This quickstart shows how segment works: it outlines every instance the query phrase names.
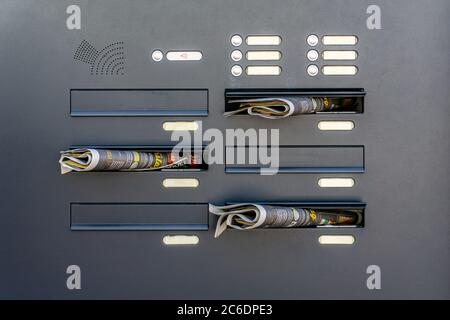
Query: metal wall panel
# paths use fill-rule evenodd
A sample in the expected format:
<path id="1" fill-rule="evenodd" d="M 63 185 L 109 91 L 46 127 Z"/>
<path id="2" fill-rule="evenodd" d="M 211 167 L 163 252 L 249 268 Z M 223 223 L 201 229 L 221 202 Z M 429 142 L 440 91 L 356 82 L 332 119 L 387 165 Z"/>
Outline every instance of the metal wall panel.
<path id="1" fill-rule="evenodd" d="M 237 298 L 450 298 L 449 201 L 449 94 L 450 66 L 449 1 L 366 1 L 250 0 L 246 1 L 164 0 L 108 1 L 0 0 L 1 115 L 0 119 L 1 175 L 0 298 L 197 298 L 214 299 Z M 73 145 L 170 145 L 170 132 L 162 130 L 162 122 L 173 120 L 202 120 L 202 129 L 251 128 L 279 129 L 281 146 L 364 146 L 364 173 L 293 173 L 263 176 L 251 173 L 227 174 L 224 165 L 213 165 L 201 172 L 92 173 L 59 175 L 58 152 Z M 323 246 L 318 241 L 323 229 L 230 231 L 215 240 L 212 216 L 208 230 L 188 232 L 199 237 L 199 244 L 190 246 L 165 246 L 161 238 L 177 231 L 71 231 L 70 209 L 72 203 L 221 203 L 238 201 L 294 202 L 311 201 L 353 201 L 366 203 L 364 228 L 330 230 L 325 233 L 355 235 L 356 241 L 352 246 Z M 307 115 L 272 121 L 245 116 L 224 118 L 225 89 L 332 89 L 363 88 L 366 93 L 363 113 Z M 71 92 L 75 89 L 208 90 L 207 112 L 182 116 L 78 117 L 71 113 Z M 356 46 L 358 73 L 354 76 L 308 76 L 308 34 L 356 35 L 359 41 Z M 229 39 L 234 35 L 279 35 L 283 40 L 276 50 L 282 51 L 280 76 L 233 76 L 230 71 L 234 64 L 250 65 L 245 59 L 236 64 L 229 56 L 234 48 Z M 92 66 L 90 57 L 75 54 L 80 44 L 93 55 L 111 46 L 117 47 L 123 66 Z M 151 55 L 154 50 L 201 50 L 201 61 L 153 61 Z M 322 120 L 352 120 L 356 127 L 350 131 L 320 131 L 316 125 Z M 320 188 L 317 180 L 330 177 L 352 177 L 355 181 L 353 188 Z M 68 290 L 66 267 L 77 264 L 82 270 L 82 290 Z M 162 182 L 164 178 L 198 178 L 198 188 L 164 188 Z M 368 30 L 366 9 L 374 3 L 381 7 L 381 30 Z M 79 5 L 81 12 L 81 29 L 68 30 L 66 23 L 69 5 Z M 381 267 L 381 290 L 369 290 L 366 284 L 370 264 Z M 239 48 L 245 53 L 250 47 L 245 41 Z M 197 103 L 205 110 L 204 101 L 201 97 Z M 318 59 L 319 68 L 329 63 Z M 322 52 L 326 46 L 319 44 L 315 48 Z"/>

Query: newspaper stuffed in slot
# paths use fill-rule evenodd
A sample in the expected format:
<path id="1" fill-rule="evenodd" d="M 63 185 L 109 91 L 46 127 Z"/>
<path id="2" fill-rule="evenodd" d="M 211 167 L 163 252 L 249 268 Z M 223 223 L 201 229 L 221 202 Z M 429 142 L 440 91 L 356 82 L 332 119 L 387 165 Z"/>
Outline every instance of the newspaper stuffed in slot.
<path id="1" fill-rule="evenodd" d="M 216 206 L 209 203 L 209 211 L 219 217 L 216 225 L 215 238 L 219 236 L 228 228 L 240 230 L 249 230 L 259 228 L 302 228 L 322 226 L 357 225 L 362 222 L 362 214 L 356 210 L 343 210 L 317 209 L 283 206 L 276 206 L 264 205 L 253 203 L 244 203 L 222 206 Z"/>
<path id="2" fill-rule="evenodd" d="M 250 115 L 257 116 L 269 119 L 279 119 L 301 114 L 310 114 L 318 112 L 332 111 L 353 102 L 352 99 L 343 99 L 339 100 L 322 97 L 287 96 L 285 97 L 272 97 L 262 98 L 230 100 L 228 100 L 229 105 L 236 105 L 234 110 L 225 112 L 224 116 L 229 116 L 246 112 Z"/>
<path id="3" fill-rule="evenodd" d="M 181 156 L 173 152 L 148 152 L 132 150 L 113 150 L 93 148 L 81 148 L 62 151 L 59 161 L 61 169 L 61 175 L 73 171 L 79 172 L 96 171 L 148 171 L 175 168 L 179 169 L 184 168 L 188 168 L 197 165 L 201 160 L 194 153 Z"/>

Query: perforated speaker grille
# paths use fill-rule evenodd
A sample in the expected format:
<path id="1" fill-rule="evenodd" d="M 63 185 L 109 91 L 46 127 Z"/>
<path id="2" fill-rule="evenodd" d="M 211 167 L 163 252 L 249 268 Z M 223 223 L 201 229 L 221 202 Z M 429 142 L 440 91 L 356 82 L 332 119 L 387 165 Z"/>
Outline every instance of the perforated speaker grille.
<path id="1" fill-rule="evenodd" d="M 125 71 L 125 61 L 124 42 L 116 42 L 108 45 L 102 49 L 98 50 L 86 40 L 82 40 L 82 41 L 76 50 L 74 55 L 74 59 L 88 64 L 91 66 L 90 71 L 91 75 L 123 75 Z"/>

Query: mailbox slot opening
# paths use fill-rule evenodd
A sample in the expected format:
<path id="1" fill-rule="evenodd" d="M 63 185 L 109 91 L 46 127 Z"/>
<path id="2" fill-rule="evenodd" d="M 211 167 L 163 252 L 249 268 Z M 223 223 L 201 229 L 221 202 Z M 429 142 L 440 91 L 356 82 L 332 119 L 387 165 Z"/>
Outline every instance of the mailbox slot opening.
<path id="1" fill-rule="evenodd" d="M 255 203 L 263 205 L 277 206 L 288 207 L 296 207 L 306 209 L 312 209 L 316 211 L 321 211 L 321 210 L 332 213 L 339 213 L 344 211 L 357 213 L 360 218 L 356 224 L 348 225 L 335 225 L 315 226 L 297 229 L 311 229 L 315 228 L 320 229 L 328 229 L 351 228 L 365 228 L 365 215 L 366 203 L 357 201 L 341 202 L 330 202 L 326 201 L 312 202 L 307 201 L 295 202 L 268 202 L 248 201 L 232 202 L 228 202 L 227 204 L 249 203 Z M 281 230 L 288 230 L 288 228 L 267 228 L 261 230 L 268 230 L 272 229 Z"/>
<path id="2" fill-rule="evenodd" d="M 163 168 L 159 170 L 144 171 L 117 171 L 126 173 L 135 172 L 141 173 L 150 172 L 191 172 L 204 171 L 208 170 L 208 165 L 204 158 L 204 146 L 200 147 L 180 147 L 177 151 L 181 157 L 183 150 L 192 154 L 197 158 L 202 160 L 195 164 L 191 165 L 187 168 L 182 168 L 178 167 L 172 168 Z M 120 150 L 133 150 L 141 152 L 174 152 L 174 146 L 169 146 L 165 145 L 161 146 L 149 146 L 117 145 L 74 145 L 70 147 L 70 149 L 89 148 L 97 149 Z M 94 170 L 92 172 L 100 172 Z M 102 172 L 108 172 L 107 170 Z"/>
<path id="3" fill-rule="evenodd" d="M 237 110 L 242 104 L 233 101 L 248 99 L 271 98 L 305 97 L 316 98 L 327 98 L 328 103 L 339 106 L 333 109 L 325 111 L 317 112 L 314 114 L 354 114 L 363 113 L 364 109 L 364 103 L 365 91 L 361 88 L 356 89 L 225 89 L 225 112 L 229 112 Z M 245 110 L 237 114 L 242 115 L 249 115 Z"/>

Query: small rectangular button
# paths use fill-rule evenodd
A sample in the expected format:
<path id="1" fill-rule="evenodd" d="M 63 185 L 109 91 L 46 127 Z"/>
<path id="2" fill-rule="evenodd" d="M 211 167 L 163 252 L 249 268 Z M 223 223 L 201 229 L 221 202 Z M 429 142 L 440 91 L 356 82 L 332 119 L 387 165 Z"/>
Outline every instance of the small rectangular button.
<path id="1" fill-rule="evenodd" d="M 246 69 L 247 76 L 248 75 L 280 75 L 281 71 L 281 67 L 277 66 L 248 66 Z"/>
<path id="2" fill-rule="evenodd" d="M 355 237 L 352 235 L 323 235 L 319 236 L 318 240 L 321 245 L 351 245 L 355 243 Z"/>
<path id="3" fill-rule="evenodd" d="M 322 56 L 324 60 L 356 60 L 357 56 L 357 52 L 353 50 L 327 50 L 323 51 Z"/>
<path id="4" fill-rule="evenodd" d="M 282 40 L 280 36 L 274 35 L 271 36 L 267 35 L 266 36 L 262 35 L 257 35 L 253 36 L 247 36 L 246 41 L 247 45 L 280 45 Z"/>
<path id="5" fill-rule="evenodd" d="M 169 51 L 166 56 L 169 61 L 198 61 L 202 59 L 202 53 L 199 51 Z"/>
<path id="6" fill-rule="evenodd" d="M 194 178 L 167 178 L 163 180 L 163 186 L 166 188 L 194 188 L 198 187 L 199 183 L 199 180 Z"/>
<path id="7" fill-rule="evenodd" d="M 198 122 L 192 121 L 168 121 L 163 123 L 163 129 L 166 131 L 196 131 L 199 127 L 199 126 Z"/>
<path id="8" fill-rule="evenodd" d="M 320 178 L 318 181 L 318 185 L 322 188 L 350 188 L 354 186 L 355 182 L 353 178 Z"/>
<path id="9" fill-rule="evenodd" d="M 332 120 L 330 121 L 319 121 L 318 126 L 319 130 L 326 131 L 352 131 L 355 125 L 353 121 L 343 120 L 345 121 L 339 120 Z"/>
<path id="10" fill-rule="evenodd" d="M 355 66 L 347 65 L 335 65 L 333 66 L 323 66 L 322 69 L 322 73 L 325 75 L 356 75 L 359 69 Z"/>
<path id="11" fill-rule="evenodd" d="M 342 36 L 334 35 L 327 35 L 322 38 L 322 43 L 325 45 L 356 45 L 358 41 L 357 37 L 353 35 L 340 35 Z"/>
<path id="12" fill-rule="evenodd" d="M 266 60 L 280 60 L 281 58 L 281 52 L 279 51 L 247 51 L 246 56 L 247 60 L 252 61 L 256 61 L 261 60 L 259 61 Z"/>
<path id="13" fill-rule="evenodd" d="M 163 237 L 163 243 L 166 245 L 195 245 L 199 243 L 199 237 L 195 235 L 167 235 Z"/>

